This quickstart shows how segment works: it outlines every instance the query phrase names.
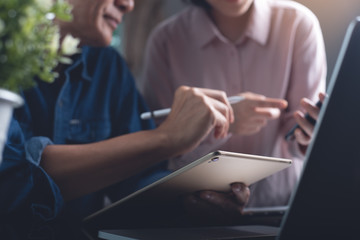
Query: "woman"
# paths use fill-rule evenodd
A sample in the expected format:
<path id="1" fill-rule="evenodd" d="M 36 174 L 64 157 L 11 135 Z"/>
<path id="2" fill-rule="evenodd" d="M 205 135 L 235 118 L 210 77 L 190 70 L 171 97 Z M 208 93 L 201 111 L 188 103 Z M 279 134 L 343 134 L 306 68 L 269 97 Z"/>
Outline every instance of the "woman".
<path id="1" fill-rule="evenodd" d="M 293 159 L 293 165 L 286 170 L 272 176 L 252 186 L 252 192 L 248 205 L 252 207 L 259 206 L 286 205 L 302 166 L 305 150 L 312 136 L 296 130 L 296 139 L 287 142 L 284 137 L 296 121 L 311 134 L 311 126 L 304 120 L 304 115 L 299 112 L 294 113 L 299 107 L 300 100 L 304 97 L 316 101 L 318 92 L 324 92 L 326 77 L 326 59 L 321 29 L 315 16 L 305 7 L 293 1 L 261 0 L 193 0 L 190 7 L 160 24 L 153 32 L 149 39 L 145 59 L 145 68 L 139 86 L 151 109 L 168 108 L 177 86 L 185 85 L 223 90 L 229 95 L 243 95 L 245 100 L 233 105 L 235 120 L 230 127 L 229 138 L 219 140 L 210 136 L 194 151 L 169 161 L 169 169 L 176 169 L 196 159 L 205 153 L 218 149 L 253 154 L 289 158 Z M 308 100 L 303 100 L 303 104 L 308 108 L 315 108 Z"/>

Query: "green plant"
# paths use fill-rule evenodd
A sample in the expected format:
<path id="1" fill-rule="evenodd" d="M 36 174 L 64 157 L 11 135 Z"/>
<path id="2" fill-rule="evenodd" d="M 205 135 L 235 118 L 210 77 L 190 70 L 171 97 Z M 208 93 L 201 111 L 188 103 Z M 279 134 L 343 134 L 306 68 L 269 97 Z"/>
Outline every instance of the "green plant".
<path id="1" fill-rule="evenodd" d="M 66 57 L 66 54 L 72 55 L 67 49 L 59 45 L 59 31 L 58 27 L 54 22 L 55 18 L 63 21 L 67 21 L 71 20 L 71 6 L 62 0 L 0 0 L 0 87 L 8 89 L 16 92 L 21 88 L 27 88 L 35 84 L 33 80 L 35 76 L 45 81 L 51 81 L 56 77 L 57 73 L 53 71 L 54 67 L 60 62 L 69 62 L 69 58 Z"/>

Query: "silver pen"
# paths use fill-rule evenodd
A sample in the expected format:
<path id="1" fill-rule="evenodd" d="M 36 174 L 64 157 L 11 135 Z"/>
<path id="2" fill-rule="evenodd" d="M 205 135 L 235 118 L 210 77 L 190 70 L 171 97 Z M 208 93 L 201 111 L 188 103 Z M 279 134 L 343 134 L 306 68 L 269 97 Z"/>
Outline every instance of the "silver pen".
<path id="1" fill-rule="evenodd" d="M 166 108 L 164 109 L 157 110 L 150 112 L 145 112 L 140 115 L 141 119 L 143 120 L 147 120 L 151 118 L 155 118 L 167 116 L 171 111 L 171 108 Z M 245 99 L 243 96 L 232 96 L 228 97 L 229 104 L 235 104 Z"/>

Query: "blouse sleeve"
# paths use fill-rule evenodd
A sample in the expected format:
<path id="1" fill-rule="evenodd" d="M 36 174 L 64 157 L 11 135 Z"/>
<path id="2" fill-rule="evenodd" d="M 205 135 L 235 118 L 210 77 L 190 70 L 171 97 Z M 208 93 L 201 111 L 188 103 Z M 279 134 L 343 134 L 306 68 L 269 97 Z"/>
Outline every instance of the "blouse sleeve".
<path id="1" fill-rule="evenodd" d="M 299 18 L 294 41 L 294 50 L 292 58 L 292 62 L 290 78 L 290 84 L 288 89 L 286 99 L 289 101 L 288 112 L 284 114 L 281 120 L 283 124 L 278 135 L 277 143 L 272 155 L 276 156 L 287 157 L 294 160 L 296 175 L 299 175 L 301 170 L 304 157 L 299 148 L 298 143 L 294 140 L 287 142 L 284 137 L 289 129 L 291 129 L 294 124 L 293 115 L 295 111 L 300 109 L 300 99 L 304 97 L 308 98 L 314 102 L 318 102 L 318 94 L 321 92 L 325 92 L 327 65 L 324 43 L 320 25 L 316 17 L 310 11 L 308 14 L 304 14 L 302 18 Z"/>

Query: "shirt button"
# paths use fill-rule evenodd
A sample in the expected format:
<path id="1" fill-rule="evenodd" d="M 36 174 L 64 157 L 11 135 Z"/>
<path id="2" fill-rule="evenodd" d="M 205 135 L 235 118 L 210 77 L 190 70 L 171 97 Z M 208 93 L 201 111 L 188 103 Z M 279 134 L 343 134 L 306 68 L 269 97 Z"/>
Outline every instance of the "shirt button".
<path id="1" fill-rule="evenodd" d="M 62 107 L 63 106 L 63 102 L 61 101 L 59 101 L 59 107 Z"/>
<path id="2" fill-rule="evenodd" d="M 70 122 L 71 125 L 76 125 L 80 124 L 80 120 L 78 119 L 74 119 L 70 120 Z"/>

